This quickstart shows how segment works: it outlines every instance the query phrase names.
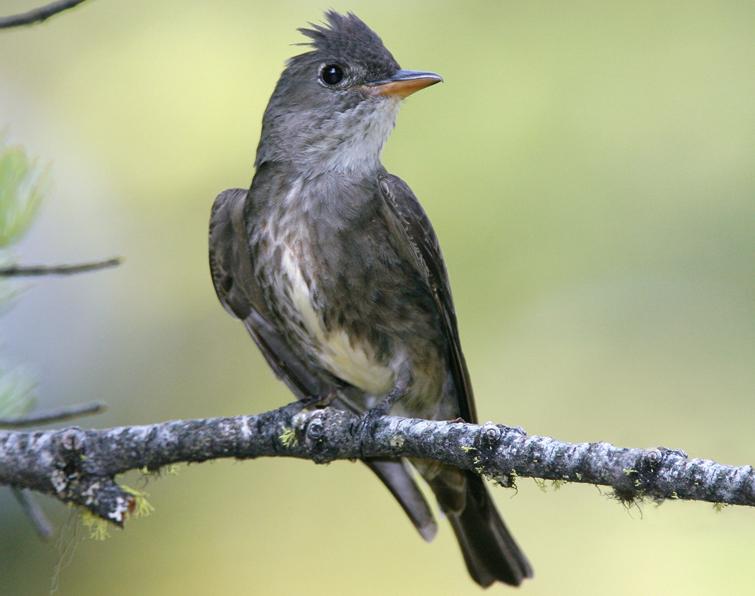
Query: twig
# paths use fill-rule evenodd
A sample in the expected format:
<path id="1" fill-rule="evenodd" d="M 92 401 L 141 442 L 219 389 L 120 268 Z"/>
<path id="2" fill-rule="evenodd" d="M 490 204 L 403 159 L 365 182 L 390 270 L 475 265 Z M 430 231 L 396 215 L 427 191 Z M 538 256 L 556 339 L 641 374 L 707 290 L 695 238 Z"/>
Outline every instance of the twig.
<path id="1" fill-rule="evenodd" d="M 51 266 L 40 265 L 38 266 L 12 266 L 0 268 L 0 277 L 36 276 L 53 275 L 67 275 L 88 272 L 113 267 L 119 265 L 122 261 L 121 257 L 117 257 L 101 261 L 86 263 Z"/>
<path id="2" fill-rule="evenodd" d="M 18 417 L 0 418 L 0 427 L 13 428 L 22 428 L 60 422 L 66 420 L 99 414 L 106 409 L 106 405 L 101 402 L 91 402 L 88 403 L 62 407 L 57 409 L 30 414 Z"/>
<path id="3" fill-rule="evenodd" d="M 43 540 L 47 540 L 53 535 L 54 531 L 53 527 L 44 512 L 28 491 L 15 488 L 10 489 L 32 523 L 37 533 Z"/>
<path id="4" fill-rule="evenodd" d="M 688 459 L 684 452 L 662 448 L 644 450 L 615 447 L 606 443 L 567 444 L 547 437 L 529 436 L 522 430 L 493 424 L 477 425 L 467 423 L 413 419 L 388 416 L 364 418 L 332 408 L 297 413 L 297 407 L 291 406 L 253 416 L 164 422 L 159 424 L 98 430 L 67 429 L 42 432 L 0 431 L 0 484 L 36 490 L 82 506 L 102 518 L 121 526 L 136 503 L 134 496 L 114 482 L 115 475 L 134 469 L 154 470 L 177 462 L 199 462 L 220 458 L 248 459 L 263 456 L 283 456 L 309 459 L 319 463 L 336 460 L 381 457 L 407 457 L 431 460 L 480 473 L 508 486 L 519 476 L 611 486 L 617 496 L 626 502 L 641 498 L 702 500 L 711 502 L 755 506 L 755 472 L 751 466 L 731 467 L 700 459 Z"/>
<path id="5" fill-rule="evenodd" d="M 76 6 L 84 2 L 86 0 L 59 0 L 23 13 L 0 17 L 0 29 L 24 26 L 38 23 L 46 20 L 51 17 Z"/>

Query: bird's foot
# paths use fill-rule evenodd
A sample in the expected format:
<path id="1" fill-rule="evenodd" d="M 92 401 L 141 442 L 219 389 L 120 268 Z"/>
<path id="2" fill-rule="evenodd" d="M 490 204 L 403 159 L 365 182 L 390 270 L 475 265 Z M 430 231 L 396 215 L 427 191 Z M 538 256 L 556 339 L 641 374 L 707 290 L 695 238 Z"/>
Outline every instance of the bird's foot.
<path id="1" fill-rule="evenodd" d="M 392 392 L 382 399 L 374 406 L 366 411 L 366 416 L 378 417 L 385 416 L 389 414 L 394 404 L 399 400 L 401 396 L 394 396 Z"/>
<path id="2" fill-rule="evenodd" d="M 406 366 L 402 368 L 397 377 L 395 384 L 392 390 L 381 399 L 378 404 L 368 411 L 373 412 L 377 415 L 382 416 L 388 415 L 393 406 L 407 394 L 411 381 L 411 374 Z"/>
<path id="3" fill-rule="evenodd" d="M 306 402 L 305 408 L 316 408 L 321 409 L 330 406 L 334 400 L 338 397 L 338 393 L 336 390 L 332 390 L 327 393 L 323 395 L 310 397 L 302 401 Z"/>
<path id="4" fill-rule="evenodd" d="M 337 396 L 337 392 L 334 390 L 324 395 L 309 396 L 305 398 L 297 400 L 284 407 L 284 409 L 289 410 L 292 414 L 296 414 L 304 410 L 311 408 L 324 408 L 329 406 Z"/>
<path id="5" fill-rule="evenodd" d="M 407 379 L 400 379 L 393 389 L 376 405 L 368 410 L 363 414 L 358 433 L 359 435 L 360 444 L 363 445 L 369 440 L 371 431 L 376 421 L 381 418 L 388 415 L 393 405 L 406 395 L 409 383 Z"/>

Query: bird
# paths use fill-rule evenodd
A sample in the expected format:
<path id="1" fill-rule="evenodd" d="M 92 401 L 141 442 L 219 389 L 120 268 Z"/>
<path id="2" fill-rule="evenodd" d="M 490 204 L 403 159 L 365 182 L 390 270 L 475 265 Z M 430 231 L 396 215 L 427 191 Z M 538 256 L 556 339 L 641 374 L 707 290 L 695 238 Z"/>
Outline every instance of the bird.
<path id="1" fill-rule="evenodd" d="M 443 79 L 433 72 L 403 70 L 378 35 L 354 14 L 326 11 L 323 23 L 299 29 L 307 39 L 307 51 L 288 59 L 264 113 L 251 188 L 221 191 L 212 205 L 209 238 L 210 271 L 218 298 L 229 314 L 241 320 L 272 370 L 301 401 L 324 399 L 332 406 L 360 414 L 378 411 L 428 419 L 477 421 L 471 382 L 461 346 L 449 279 L 436 235 L 424 210 L 408 185 L 383 167 L 380 158 L 404 98 Z M 455 534 L 471 577 L 484 588 L 496 582 L 517 586 L 533 575 L 531 565 L 503 522 L 480 475 L 431 462 L 385 458 L 363 460 L 390 490 L 423 538 L 430 542 L 438 531 L 434 515 L 417 484 L 416 472 L 428 483 Z"/>

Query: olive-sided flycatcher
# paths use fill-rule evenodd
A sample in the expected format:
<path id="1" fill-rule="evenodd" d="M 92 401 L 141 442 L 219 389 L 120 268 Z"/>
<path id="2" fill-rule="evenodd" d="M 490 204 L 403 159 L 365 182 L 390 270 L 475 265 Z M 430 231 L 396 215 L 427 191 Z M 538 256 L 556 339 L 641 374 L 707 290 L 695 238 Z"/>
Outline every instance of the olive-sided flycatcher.
<path id="1" fill-rule="evenodd" d="M 393 127 L 402 98 L 442 80 L 436 73 L 403 70 L 378 36 L 354 14 L 341 15 L 332 11 L 326 14 L 327 24 L 299 30 L 310 39 L 311 50 L 289 59 L 265 111 L 251 188 L 224 190 L 213 203 L 210 227 L 210 267 L 218 298 L 229 312 L 241 319 L 272 369 L 300 399 L 328 398 L 334 406 L 361 413 L 386 403 L 394 414 L 432 419 L 462 419 L 476 423 L 472 389 L 460 342 L 447 274 L 435 233 L 419 202 L 405 182 L 385 170 L 380 161 L 381 150 Z M 517 586 L 532 574 L 531 567 L 504 524 L 478 474 L 424 461 L 410 462 L 430 486 L 454 530 L 471 576 L 483 587 L 498 581 Z M 419 490 L 407 462 L 395 458 L 365 462 L 390 489 L 425 540 L 432 540 L 437 528 L 431 510 Z"/>

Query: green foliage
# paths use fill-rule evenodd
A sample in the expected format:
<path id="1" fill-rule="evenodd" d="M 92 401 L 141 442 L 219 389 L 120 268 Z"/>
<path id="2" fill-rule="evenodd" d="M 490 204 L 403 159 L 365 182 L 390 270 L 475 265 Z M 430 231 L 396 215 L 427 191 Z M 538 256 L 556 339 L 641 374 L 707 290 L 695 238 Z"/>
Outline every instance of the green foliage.
<path id="1" fill-rule="evenodd" d="M 36 214 L 42 199 L 49 185 L 49 175 L 48 168 L 39 167 L 37 160 L 30 158 L 22 147 L 5 147 L 3 141 L 0 137 L 0 249 L 4 249 L 18 240 L 28 229 Z"/>
<path id="2" fill-rule="evenodd" d="M 48 170 L 39 166 L 37 160 L 30 158 L 22 147 L 6 147 L 4 139 L 0 136 L 0 262 L 8 261 L 7 251 L 12 244 L 20 239 L 30 226 L 37 212 L 43 196 L 48 186 Z M 33 404 L 33 393 L 34 383 L 26 373 L 16 368 L 12 370 L 0 364 L 0 416 L 9 417 L 21 415 L 30 410 Z M 0 280 L 0 308 L 9 302 L 14 293 L 3 280 Z"/>
<path id="3" fill-rule="evenodd" d="M 31 409 L 34 401 L 34 383 L 30 378 L 28 374 L 21 370 L 17 369 L 6 369 L 0 365 L 0 417 L 13 417 L 23 415 Z"/>

